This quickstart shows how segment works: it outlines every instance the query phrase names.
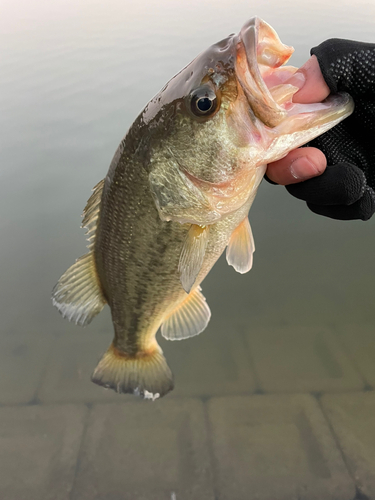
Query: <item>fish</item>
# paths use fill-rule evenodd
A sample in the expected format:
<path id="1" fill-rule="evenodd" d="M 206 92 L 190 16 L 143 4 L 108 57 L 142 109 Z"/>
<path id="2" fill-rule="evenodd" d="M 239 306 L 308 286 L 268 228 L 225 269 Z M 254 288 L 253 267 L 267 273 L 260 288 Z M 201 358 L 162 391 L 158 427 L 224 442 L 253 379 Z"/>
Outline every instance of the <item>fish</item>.
<path id="1" fill-rule="evenodd" d="M 86 228 L 89 242 L 88 253 L 79 258 L 62 276 L 52 292 L 52 301 L 63 316 L 79 325 L 86 326 L 108 303 L 110 307 L 115 337 L 93 372 L 92 382 L 120 393 L 131 393 L 153 401 L 167 394 L 174 386 L 173 376 L 156 338 L 158 329 L 167 340 L 186 340 L 202 332 L 209 322 L 211 313 L 200 285 L 225 249 L 228 264 L 242 275 L 251 269 L 255 247 L 248 214 L 268 163 L 284 157 L 289 151 L 304 144 L 337 124 L 353 112 L 353 101 L 347 93 L 331 94 L 323 103 L 295 104 L 292 99 L 298 88 L 287 82 L 298 68 L 285 65 L 295 49 L 282 43 L 274 29 L 260 18 L 254 17 L 243 25 L 239 33 L 232 34 L 205 50 L 170 80 L 148 103 L 130 127 L 115 153 L 106 176 L 94 188 L 83 213 L 82 227 Z"/>

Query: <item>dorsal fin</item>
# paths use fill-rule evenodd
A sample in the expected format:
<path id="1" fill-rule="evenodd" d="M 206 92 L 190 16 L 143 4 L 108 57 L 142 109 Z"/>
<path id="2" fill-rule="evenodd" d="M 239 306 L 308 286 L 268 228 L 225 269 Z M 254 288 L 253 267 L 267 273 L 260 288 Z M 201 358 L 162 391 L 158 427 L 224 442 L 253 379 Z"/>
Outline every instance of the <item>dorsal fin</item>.
<path id="1" fill-rule="evenodd" d="M 82 215 L 82 222 L 81 227 L 86 229 L 86 235 L 89 242 L 88 248 L 91 250 L 93 248 L 94 244 L 98 218 L 100 213 L 100 206 L 102 195 L 105 179 L 102 179 L 93 189 L 92 194 L 87 202 Z"/>
<path id="2" fill-rule="evenodd" d="M 97 272 L 93 249 L 100 210 L 100 204 L 104 183 L 103 179 L 93 188 L 93 192 L 87 203 L 83 213 L 82 227 L 86 227 L 89 244 L 89 252 L 78 259 L 61 277 L 53 290 L 52 297 L 53 303 L 63 316 L 74 322 L 83 326 L 88 324 L 102 309 L 106 302 Z"/>

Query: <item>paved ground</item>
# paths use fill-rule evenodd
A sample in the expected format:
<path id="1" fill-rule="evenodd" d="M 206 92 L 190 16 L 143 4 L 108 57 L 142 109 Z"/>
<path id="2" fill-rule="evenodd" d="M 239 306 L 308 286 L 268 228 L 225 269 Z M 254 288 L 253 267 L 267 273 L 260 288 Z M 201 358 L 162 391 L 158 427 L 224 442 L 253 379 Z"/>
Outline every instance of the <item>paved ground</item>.
<path id="1" fill-rule="evenodd" d="M 210 329 L 199 337 L 183 343 L 161 343 L 175 375 L 177 388 L 170 396 L 154 403 L 140 401 L 130 396 L 120 396 L 95 386 L 89 380 L 90 374 L 109 341 L 108 335 L 80 330 L 63 336 L 49 337 L 40 336 L 31 343 L 28 336 L 5 336 L 0 341 L 0 497 L 4 500 L 360 500 L 375 499 L 375 347 L 371 326 L 347 326 L 337 331 L 325 328 L 281 327 L 247 330 L 242 328 L 232 331 L 229 339 L 227 328 Z"/>

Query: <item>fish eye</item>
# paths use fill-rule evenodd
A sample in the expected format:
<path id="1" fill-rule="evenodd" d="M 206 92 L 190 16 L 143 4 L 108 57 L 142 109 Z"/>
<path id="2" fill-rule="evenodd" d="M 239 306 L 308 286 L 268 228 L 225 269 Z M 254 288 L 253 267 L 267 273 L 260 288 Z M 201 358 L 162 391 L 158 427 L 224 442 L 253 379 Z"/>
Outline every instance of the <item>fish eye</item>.
<path id="1" fill-rule="evenodd" d="M 193 114 L 198 117 L 206 117 L 210 116 L 216 112 L 218 108 L 218 100 L 216 95 L 212 88 L 208 86 L 203 86 L 191 92 L 190 101 L 190 108 Z"/>

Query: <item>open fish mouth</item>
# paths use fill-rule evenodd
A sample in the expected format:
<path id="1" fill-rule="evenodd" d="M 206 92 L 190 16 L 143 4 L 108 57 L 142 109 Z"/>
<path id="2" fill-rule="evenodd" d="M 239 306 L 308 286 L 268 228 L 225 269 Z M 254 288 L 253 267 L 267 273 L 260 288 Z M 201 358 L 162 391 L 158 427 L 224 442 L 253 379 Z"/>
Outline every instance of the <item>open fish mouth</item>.
<path id="1" fill-rule="evenodd" d="M 288 46 L 282 43 L 274 29 L 260 18 L 254 17 L 243 26 L 237 38 L 236 71 L 238 81 L 247 100 L 253 116 L 254 126 L 259 130 L 256 118 L 267 128 L 271 136 L 292 135 L 296 148 L 323 133 L 351 114 L 354 108 L 353 100 L 348 94 L 342 93 L 331 95 L 323 102 L 308 104 L 299 104 L 291 102 L 294 95 L 300 88 L 287 83 L 298 68 L 291 66 L 283 66 L 289 59 L 294 51 L 293 47 Z M 265 136 L 264 129 L 261 135 Z"/>

